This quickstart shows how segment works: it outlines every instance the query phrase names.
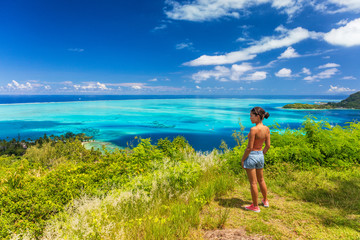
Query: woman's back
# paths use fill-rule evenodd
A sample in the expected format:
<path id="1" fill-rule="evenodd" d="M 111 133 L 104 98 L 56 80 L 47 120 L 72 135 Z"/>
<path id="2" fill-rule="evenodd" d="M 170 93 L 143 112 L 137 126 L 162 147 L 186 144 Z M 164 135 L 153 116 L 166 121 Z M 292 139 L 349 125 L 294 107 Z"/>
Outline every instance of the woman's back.
<path id="1" fill-rule="evenodd" d="M 264 125 L 261 124 L 251 128 L 252 131 L 255 131 L 255 138 L 252 150 L 255 151 L 261 151 L 263 146 L 263 144 L 270 136 L 270 132 L 268 127 Z"/>

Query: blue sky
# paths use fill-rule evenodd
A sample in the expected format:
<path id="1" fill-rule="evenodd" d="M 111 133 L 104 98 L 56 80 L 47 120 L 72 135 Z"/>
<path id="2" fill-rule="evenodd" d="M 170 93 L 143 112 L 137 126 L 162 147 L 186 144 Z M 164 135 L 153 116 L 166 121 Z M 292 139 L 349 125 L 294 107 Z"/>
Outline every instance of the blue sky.
<path id="1" fill-rule="evenodd" d="M 347 95 L 360 90 L 360 0 L 192 0 L 188 1 L 162 0 L 145 1 L 99 0 L 48 1 L 5 0 L 0 3 L 0 94 L 145 94 L 272 95 L 317 95 L 336 94 Z"/>

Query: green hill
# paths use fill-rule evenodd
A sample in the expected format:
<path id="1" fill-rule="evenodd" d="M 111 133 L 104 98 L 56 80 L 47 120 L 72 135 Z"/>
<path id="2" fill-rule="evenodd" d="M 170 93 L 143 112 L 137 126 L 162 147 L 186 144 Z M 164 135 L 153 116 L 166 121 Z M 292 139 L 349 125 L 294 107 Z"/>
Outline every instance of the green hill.
<path id="1" fill-rule="evenodd" d="M 283 107 L 283 108 L 296 109 L 333 109 L 337 108 L 354 109 L 360 109 L 360 91 L 353 94 L 352 94 L 347 98 L 337 103 L 330 102 L 322 104 L 304 104 L 300 103 L 288 104 L 284 106 Z"/>

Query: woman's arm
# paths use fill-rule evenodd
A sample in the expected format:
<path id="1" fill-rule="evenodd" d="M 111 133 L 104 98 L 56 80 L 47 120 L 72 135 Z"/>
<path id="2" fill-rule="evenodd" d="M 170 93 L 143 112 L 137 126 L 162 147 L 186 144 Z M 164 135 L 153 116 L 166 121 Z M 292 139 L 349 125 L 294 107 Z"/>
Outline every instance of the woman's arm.
<path id="1" fill-rule="evenodd" d="M 252 128 L 251 129 L 249 135 L 248 141 L 248 145 L 244 153 L 241 161 L 242 163 L 242 167 L 244 166 L 244 162 L 245 160 L 249 155 L 253 148 L 254 143 L 255 139 L 256 130 Z"/>
<path id="2" fill-rule="evenodd" d="M 269 149 L 270 147 L 270 131 L 268 128 L 268 131 L 266 135 L 265 142 L 265 146 L 263 150 L 263 151 L 264 156 Z"/>

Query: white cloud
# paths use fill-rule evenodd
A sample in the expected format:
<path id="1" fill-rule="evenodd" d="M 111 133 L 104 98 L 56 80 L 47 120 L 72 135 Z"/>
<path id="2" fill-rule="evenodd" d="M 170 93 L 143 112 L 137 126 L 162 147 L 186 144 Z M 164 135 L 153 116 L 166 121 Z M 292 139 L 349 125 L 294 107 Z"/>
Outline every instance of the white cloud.
<path id="1" fill-rule="evenodd" d="M 195 83 L 199 83 L 202 81 L 209 80 L 207 79 L 213 78 L 216 80 L 223 82 L 231 81 L 235 81 L 246 80 L 251 81 L 262 80 L 266 78 L 266 72 L 262 72 L 260 71 L 252 73 L 248 74 L 250 75 L 245 76 L 246 73 L 251 71 L 255 69 L 248 63 L 243 63 L 239 65 L 238 64 L 234 64 L 229 68 L 222 66 L 217 66 L 212 70 L 203 70 L 196 73 L 192 75 L 192 79 L 195 80 Z"/>
<path id="2" fill-rule="evenodd" d="M 339 72 L 339 70 L 335 68 L 331 68 L 329 69 L 328 69 L 324 71 L 317 74 L 317 78 L 324 79 L 330 78 L 338 72 Z"/>
<path id="3" fill-rule="evenodd" d="M 360 1 L 356 0 L 327 0 L 328 2 L 328 4 L 332 4 L 336 5 L 340 7 L 341 8 L 334 11 L 330 11 L 333 12 L 338 12 L 353 11 L 357 12 L 360 11 Z"/>
<path id="4" fill-rule="evenodd" d="M 353 76 L 346 76 L 341 79 L 348 80 L 355 80 L 357 79 Z"/>
<path id="5" fill-rule="evenodd" d="M 181 91 L 185 92 L 188 90 L 184 87 L 180 87 L 182 88 L 177 87 L 165 86 L 152 86 L 146 85 L 149 83 L 143 82 L 145 83 L 137 82 L 130 82 L 126 83 L 106 83 L 106 86 L 110 86 L 113 88 L 109 88 L 109 90 L 124 91 L 124 92 L 129 91 L 134 91 L 140 90 L 143 92 L 177 92 Z"/>
<path id="6" fill-rule="evenodd" d="M 99 82 L 94 83 L 92 82 L 81 85 L 82 84 L 77 84 L 71 85 L 77 90 L 88 91 L 105 90 L 113 90 L 108 88 L 107 87 L 106 85 Z"/>
<path id="7" fill-rule="evenodd" d="M 316 82 L 320 81 L 313 76 L 308 76 L 303 79 L 309 82 L 315 82 L 316 80 Z"/>
<path id="8" fill-rule="evenodd" d="M 308 76 L 303 79 L 310 82 L 316 81 L 319 81 L 319 79 L 326 79 L 330 78 L 338 72 L 340 71 L 336 68 L 329 68 L 331 69 L 327 69 L 324 71 L 312 76 Z"/>
<path id="9" fill-rule="evenodd" d="M 309 75 L 311 74 L 311 71 L 307 68 L 303 67 L 305 68 L 302 68 L 302 73 Z"/>
<path id="10" fill-rule="evenodd" d="M 242 79 L 242 80 L 255 81 L 262 80 L 266 79 L 267 75 L 267 72 L 263 71 L 257 71 L 255 72 L 251 74 L 250 74 Z"/>
<path id="11" fill-rule="evenodd" d="M 148 87 L 146 85 L 146 83 L 107 83 L 106 85 L 110 86 L 121 87 L 126 87 L 135 89 L 139 87 L 144 88 Z"/>
<path id="12" fill-rule="evenodd" d="M 356 91 L 356 89 L 352 89 L 343 87 L 334 86 L 330 85 L 330 87 L 328 91 L 331 92 L 339 93 L 344 92 L 351 92 Z"/>
<path id="13" fill-rule="evenodd" d="M 351 21 L 344 26 L 336 29 L 333 29 L 329 32 L 324 35 L 324 39 L 329 43 L 334 45 L 338 45 L 348 47 L 359 45 L 360 45 L 360 18 L 359 18 L 352 21 Z M 360 0 L 359 2 L 358 0 L 359 4 L 360 6 Z"/>
<path id="14" fill-rule="evenodd" d="M 154 78 L 147 81 L 153 82 L 157 82 L 159 80 L 156 78 Z"/>
<path id="15" fill-rule="evenodd" d="M 206 21 L 222 17 L 227 16 L 239 18 L 240 14 L 236 11 L 244 8 L 247 1 L 245 0 L 229 0 L 225 1 L 217 0 L 200 0 L 194 1 L 190 3 L 181 4 L 173 0 L 169 0 L 165 2 L 173 8 L 169 11 L 165 11 L 166 15 L 171 19 L 179 20 L 200 21 Z"/>
<path id="16" fill-rule="evenodd" d="M 341 66 L 339 64 L 333 63 L 327 63 L 327 64 L 319 66 L 318 68 L 320 69 L 329 68 L 335 68 Z"/>
<path id="17" fill-rule="evenodd" d="M 73 85 L 73 82 L 71 81 L 63 81 L 65 82 L 60 82 L 60 84 L 71 85 Z"/>
<path id="18" fill-rule="evenodd" d="M 184 42 L 182 43 L 176 44 L 176 48 L 177 50 L 186 49 L 194 49 L 193 47 L 193 43 L 191 42 Z"/>
<path id="19" fill-rule="evenodd" d="M 192 66 L 211 65 L 215 65 L 230 64 L 241 61 L 250 60 L 256 57 L 256 53 L 257 54 L 284 47 L 287 47 L 299 42 L 308 38 L 318 38 L 318 33 L 310 32 L 303 28 L 299 27 L 291 30 L 286 30 L 279 36 L 265 37 L 258 41 L 254 43 L 254 45 L 244 49 L 240 51 L 231 52 L 224 55 L 220 55 L 214 56 L 203 55 L 196 59 L 183 64 L 185 65 Z"/>
<path id="20" fill-rule="evenodd" d="M 179 20 L 196 21 L 200 22 L 212 20 L 217 19 L 222 17 L 226 17 L 239 18 L 240 14 L 239 12 L 243 13 L 247 11 L 251 7 L 260 5 L 270 3 L 272 7 L 291 16 L 302 9 L 303 1 L 299 0 L 195 0 L 191 2 L 186 1 L 182 4 L 176 1 L 172 0 L 167 0 L 166 3 L 172 8 L 164 12 L 171 19 Z"/>
<path id="21" fill-rule="evenodd" d="M 241 77 L 244 73 L 249 71 L 253 69 L 253 67 L 248 63 L 242 63 L 241 65 L 234 64 L 231 68 L 231 72 L 230 79 L 236 81 L 241 79 Z"/>
<path id="22" fill-rule="evenodd" d="M 134 89 L 136 90 L 138 90 L 142 89 L 142 86 L 136 85 L 130 87 Z"/>
<path id="23" fill-rule="evenodd" d="M 294 58 L 301 56 L 295 51 L 295 49 L 290 46 L 291 47 L 289 47 L 277 58 L 279 59 Z"/>
<path id="24" fill-rule="evenodd" d="M 236 42 L 240 42 L 249 41 L 248 39 L 241 37 L 239 37 L 236 41 Z"/>
<path id="25" fill-rule="evenodd" d="M 230 64 L 241 61 L 250 60 L 256 57 L 256 55 L 247 53 L 248 52 L 243 51 L 239 51 L 235 52 L 229 53 L 225 55 L 212 56 L 204 55 L 196 59 L 186 63 L 183 65 L 192 66 L 215 65 L 228 64 Z"/>
<path id="26" fill-rule="evenodd" d="M 161 22 L 155 27 L 150 31 L 152 32 L 156 32 L 156 31 L 165 29 L 169 26 L 167 25 L 173 22 L 170 20 L 161 20 Z"/>
<path id="27" fill-rule="evenodd" d="M 340 26 L 345 25 L 348 23 L 348 19 L 344 19 L 340 20 L 337 24 L 336 22 L 336 25 L 342 25 Z"/>
<path id="28" fill-rule="evenodd" d="M 85 50 L 81 48 L 69 48 L 68 51 L 77 52 L 84 52 Z"/>
<path id="29" fill-rule="evenodd" d="M 7 88 L 15 90 L 28 90 L 33 89 L 33 87 L 31 83 L 27 82 L 25 84 L 21 84 L 14 80 L 12 80 L 12 82 L 7 84 Z"/>
<path id="30" fill-rule="evenodd" d="M 243 15 L 249 15 L 249 9 L 255 6 L 266 4 L 271 4 L 272 7 L 282 13 L 287 14 L 290 18 L 303 10 L 307 6 L 314 7 L 315 10 L 331 13 L 350 11 L 353 12 L 360 12 L 360 0 L 325 0 L 321 1 L 309 0 L 203 0 L 183 1 L 180 3 L 174 0 L 166 0 L 167 7 L 165 13 L 169 19 L 180 20 L 202 22 L 217 19 L 224 17 L 239 18 Z"/>
<path id="31" fill-rule="evenodd" d="M 280 24 L 282 25 L 280 25 L 277 27 L 275 29 L 276 32 L 285 33 L 289 30 L 283 26 L 285 25 Z"/>
<path id="32" fill-rule="evenodd" d="M 302 1 L 290 0 L 272 0 L 272 6 L 277 9 L 281 9 L 287 14 L 291 17 L 293 15 L 297 12 L 302 9 L 303 5 L 302 6 Z"/>
<path id="33" fill-rule="evenodd" d="M 160 25 L 155 27 L 153 30 L 154 31 L 163 30 L 161 29 L 166 29 L 167 28 L 167 24 L 160 24 Z"/>
<path id="34" fill-rule="evenodd" d="M 47 90 L 51 90 L 51 86 L 50 85 L 46 85 L 43 87 Z"/>
<path id="35" fill-rule="evenodd" d="M 292 70 L 287 68 L 283 68 L 276 73 L 274 74 L 278 77 L 291 77 Z"/>
<path id="36" fill-rule="evenodd" d="M 223 77 L 227 77 L 230 76 L 231 72 L 230 69 L 223 66 L 217 66 L 213 69 L 215 70 L 208 70 L 210 71 L 204 70 L 200 71 L 192 75 L 192 79 L 197 83 L 201 82 L 213 77 L 214 78 L 217 80 L 218 80 Z"/>
<path id="37" fill-rule="evenodd" d="M 98 82 L 96 83 L 98 88 L 102 90 L 109 90 L 106 86 L 105 84 L 100 84 L 102 83 Z"/>
<path id="38" fill-rule="evenodd" d="M 196 89 L 201 89 L 201 87 L 200 86 L 196 86 Z"/>

